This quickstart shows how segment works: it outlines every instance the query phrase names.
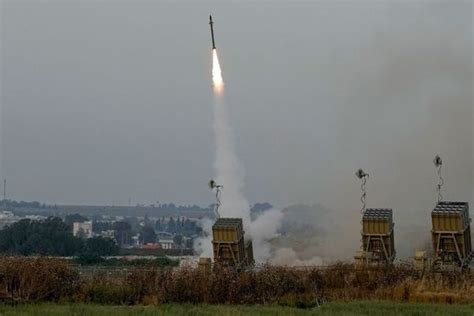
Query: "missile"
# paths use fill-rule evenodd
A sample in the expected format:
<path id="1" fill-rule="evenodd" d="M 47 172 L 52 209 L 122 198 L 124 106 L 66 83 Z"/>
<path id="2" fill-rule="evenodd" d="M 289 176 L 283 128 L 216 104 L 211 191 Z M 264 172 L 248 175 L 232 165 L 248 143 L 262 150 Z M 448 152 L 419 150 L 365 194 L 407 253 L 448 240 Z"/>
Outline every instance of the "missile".
<path id="1" fill-rule="evenodd" d="M 213 25 L 212 16 L 210 15 L 209 17 L 209 21 L 211 33 L 212 45 L 212 49 L 216 49 L 214 37 Z"/>

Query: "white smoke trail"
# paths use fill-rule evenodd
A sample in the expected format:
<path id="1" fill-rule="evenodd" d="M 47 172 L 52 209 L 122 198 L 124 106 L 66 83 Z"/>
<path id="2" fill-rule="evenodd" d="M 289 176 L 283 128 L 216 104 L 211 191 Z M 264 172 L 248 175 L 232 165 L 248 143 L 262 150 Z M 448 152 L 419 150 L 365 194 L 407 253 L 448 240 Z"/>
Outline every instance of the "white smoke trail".
<path id="1" fill-rule="evenodd" d="M 219 210 L 222 217 L 242 217 L 245 227 L 250 223 L 250 211 L 248 202 L 242 193 L 244 185 L 244 180 L 243 169 L 237 158 L 235 148 L 235 143 L 231 126 L 228 117 L 227 108 L 222 95 L 215 95 L 214 100 L 214 128 L 216 147 L 214 170 L 217 184 L 223 185 L 223 195 L 222 204 Z"/>
<path id="2" fill-rule="evenodd" d="M 245 239 L 252 239 L 255 259 L 259 262 L 267 261 L 271 255 L 269 240 L 276 235 L 277 230 L 280 226 L 283 215 L 279 210 L 271 210 L 266 212 L 253 221 L 251 219 L 249 203 L 243 194 L 244 182 L 244 172 L 237 157 L 235 147 L 235 142 L 230 122 L 226 104 L 223 97 L 224 87 L 221 70 L 216 50 L 214 48 L 213 53 L 213 66 L 212 73 L 214 96 L 213 113 L 214 111 L 214 130 L 216 142 L 216 152 L 214 168 L 216 181 L 219 185 L 223 185 L 223 193 L 222 204 L 218 211 L 222 217 L 235 217 L 242 218 L 244 227 L 246 231 Z M 204 231 L 208 233 L 208 237 L 197 240 L 194 248 L 204 256 L 212 256 L 212 249 L 211 245 L 212 239 L 212 225 L 205 221 L 201 223 Z"/>
<path id="3" fill-rule="evenodd" d="M 200 220 L 198 224 L 203 230 L 207 235 L 200 238 L 194 239 L 193 249 L 199 254 L 204 257 L 212 257 L 213 253 L 212 244 L 212 226 L 214 222 L 211 219 L 207 218 L 202 218 L 204 219 Z"/>
<path id="4" fill-rule="evenodd" d="M 267 261 L 270 257 L 270 245 L 268 241 L 275 236 L 277 231 L 280 226 L 283 215 L 281 211 L 273 209 L 265 212 L 253 221 L 251 219 L 250 206 L 248 201 L 243 194 L 244 184 L 244 170 L 237 157 L 235 147 L 235 142 L 227 110 L 227 107 L 222 94 L 215 94 L 214 103 L 214 129 L 216 141 L 216 152 L 214 168 L 217 183 L 223 185 L 223 193 L 222 204 L 218 211 L 222 217 L 235 217 L 242 218 L 245 232 L 246 230 L 246 239 L 251 239 L 253 243 L 254 254 L 255 258 L 258 262 Z"/>

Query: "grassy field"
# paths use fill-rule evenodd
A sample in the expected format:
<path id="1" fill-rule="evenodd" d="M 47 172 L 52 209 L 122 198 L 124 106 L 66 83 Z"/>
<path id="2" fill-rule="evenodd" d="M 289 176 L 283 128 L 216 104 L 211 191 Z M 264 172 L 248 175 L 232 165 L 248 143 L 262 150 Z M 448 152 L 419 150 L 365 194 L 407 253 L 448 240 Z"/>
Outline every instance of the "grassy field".
<path id="1" fill-rule="evenodd" d="M 150 315 L 171 315 L 175 316 L 186 315 L 217 315 L 221 316 L 248 315 L 282 316 L 301 315 L 372 315 L 394 316 L 399 315 L 463 315 L 470 316 L 474 315 L 474 305 L 440 305 L 381 302 L 352 302 L 346 303 L 335 302 L 311 309 L 299 309 L 290 307 L 272 306 L 246 306 L 224 305 L 180 305 L 142 306 L 116 306 L 75 304 L 67 305 L 53 304 L 21 305 L 14 307 L 0 305 L 0 316 L 9 315 L 15 316 L 32 315 L 70 316 L 77 315 L 115 315 L 119 316 Z"/>

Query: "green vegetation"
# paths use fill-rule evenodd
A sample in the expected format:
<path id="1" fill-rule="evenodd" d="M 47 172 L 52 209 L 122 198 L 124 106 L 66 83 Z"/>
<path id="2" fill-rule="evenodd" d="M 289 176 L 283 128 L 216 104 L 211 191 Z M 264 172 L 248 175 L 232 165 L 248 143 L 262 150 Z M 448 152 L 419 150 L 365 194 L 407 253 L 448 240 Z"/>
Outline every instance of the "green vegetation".
<path id="1" fill-rule="evenodd" d="M 97 256 L 114 255 L 118 254 L 119 249 L 113 240 L 109 238 L 97 237 L 91 237 L 93 238 L 85 239 L 83 247 L 79 255 L 86 256 Z"/>
<path id="2" fill-rule="evenodd" d="M 38 221 L 26 219 L 21 220 L 11 225 L 6 227 L 0 231 L 0 251 L 4 253 L 23 255 L 39 254 L 44 255 L 49 255 L 70 256 L 80 251 L 83 245 L 80 239 L 74 237 L 64 222 L 59 218 L 52 217 L 47 219 Z"/>
<path id="3" fill-rule="evenodd" d="M 118 253 L 118 249 L 113 240 L 101 237 L 96 237 L 85 240 L 72 235 L 72 231 L 70 227 L 58 217 L 50 217 L 44 220 L 36 220 L 24 219 L 5 227 L 4 229 L 0 230 L 0 252 L 11 255 L 36 255 L 59 256 L 99 256 L 114 255 Z"/>
<path id="4" fill-rule="evenodd" d="M 114 258 L 110 258 L 106 259 L 102 257 L 98 256 L 81 256 L 74 259 L 73 262 L 84 266 L 95 266 L 118 267 L 133 267 L 154 268 L 170 266 L 170 267 L 174 267 L 179 265 L 179 260 L 175 260 L 167 257 L 158 257 L 151 259 L 146 258 L 140 259 L 131 259 L 133 260 Z"/>
<path id="5" fill-rule="evenodd" d="M 6 199 L 7 200 L 3 199 L 4 200 L 0 200 L 0 204 L 3 208 L 12 209 L 17 208 L 38 209 L 42 209 L 51 207 L 36 201 L 29 202 L 23 201 L 17 201 Z"/>
<path id="6" fill-rule="evenodd" d="M 107 306 L 80 304 L 59 305 L 53 304 L 27 305 L 21 305 L 14 307 L 0 306 L 0 314 L 5 316 L 42 315 L 60 316 L 67 315 L 112 315 L 123 316 L 141 315 L 145 316 L 150 315 L 171 315 L 175 316 L 186 315 L 219 315 L 223 316 L 230 315 L 288 316 L 297 315 L 342 315 L 346 316 L 357 315 L 382 315 L 386 316 L 411 315 L 423 316 L 449 315 L 467 315 L 471 316 L 474 312 L 474 305 L 439 305 L 380 302 L 356 302 L 344 303 L 334 302 L 310 309 L 300 309 L 292 307 L 272 306 L 246 306 L 224 305 L 186 305 L 134 306 Z"/>
<path id="7" fill-rule="evenodd" d="M 158 257 L 169 256 L 176 256 L 193 255 L 193 249 L 157 249 L 135 248 L 120 248 L 118 255 L 123 256 L 154 256 Z"/>

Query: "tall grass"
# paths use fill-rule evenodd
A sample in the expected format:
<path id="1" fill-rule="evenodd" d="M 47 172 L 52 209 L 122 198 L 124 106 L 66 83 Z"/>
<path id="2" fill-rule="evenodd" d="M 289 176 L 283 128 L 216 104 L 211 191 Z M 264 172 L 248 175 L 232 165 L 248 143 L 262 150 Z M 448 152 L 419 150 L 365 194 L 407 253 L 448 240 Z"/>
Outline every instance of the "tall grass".
<path id="1" fill-rule="evenodd" d="M 4 299 L 6 298 L 19 299 L 26 301 L 54 301 L 62 298 L 71 296 L 81 288 L 79 275 L 69 268 L 68 264 L 65 261 L 46 257 L 31 258 L 23 257 L 0 257 L 0 297 Z"/>
<path id="2" fill-rule="evenodd" d="M 12 297 L 27 301 L 64 301 L 109 304 L 154 304 L 177 303 L 206 304 L 275 304 L 304 307 L 314 307 L 325 301 L 386 300 L 401 302 L 451 303 L 474 303 L 474 278 L 473 274 L 449 273 L 424 273 L 405 266 L 358 268 L 350 264 L 338 263 L 324 269 L 316 267 L 301 269 L 287 267 L 263 266 L 253 270 L 241 271 L 217 266 L 210 272 L 188 267 L 173 269 L 130 269 L 121 275 L 102 273 L 91 278 L 82 277 L 62 260 L 49 258 L 12 258 L 2 257 L 0 261 L 0 297 Z"/>

